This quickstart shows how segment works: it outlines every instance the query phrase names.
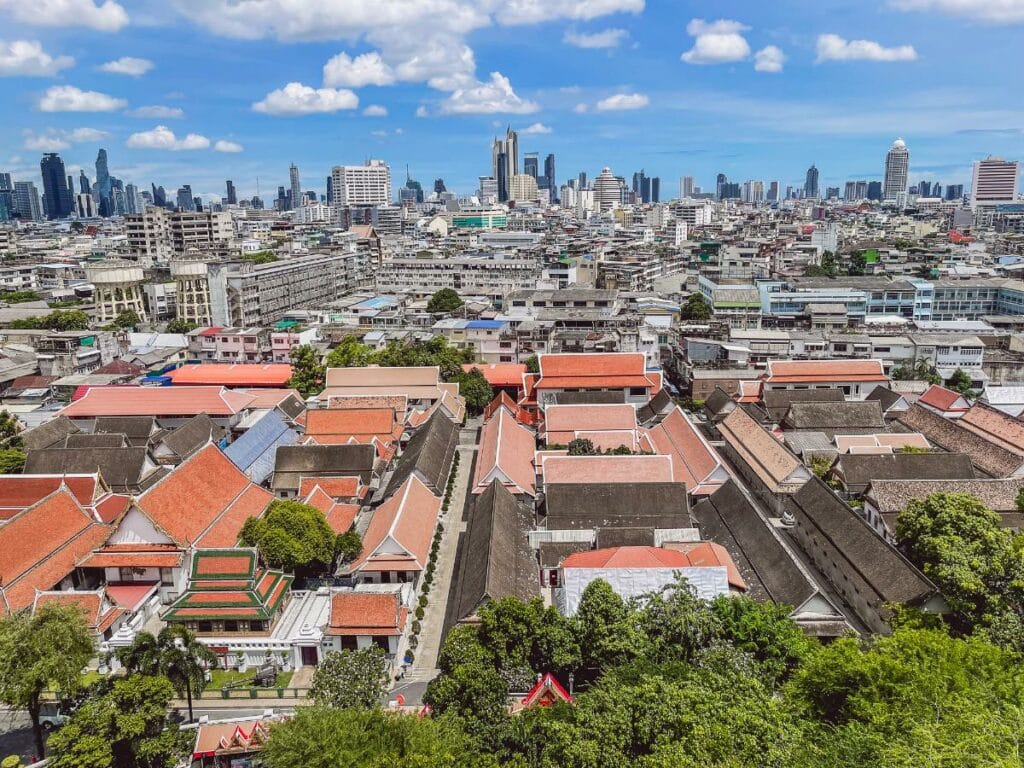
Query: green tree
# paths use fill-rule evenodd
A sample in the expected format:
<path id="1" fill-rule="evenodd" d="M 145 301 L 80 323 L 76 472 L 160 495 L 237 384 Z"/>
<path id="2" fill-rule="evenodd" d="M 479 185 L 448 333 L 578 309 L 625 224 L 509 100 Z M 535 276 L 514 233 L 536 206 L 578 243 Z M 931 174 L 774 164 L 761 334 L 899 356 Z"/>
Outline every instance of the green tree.
<path id="1" fill-rule="evenodd" d="M 361 343 L 357 337 L 349 335 L 344 337 L 336 346 L 329 351 L 326 360 L 326 368 L 366 367 L 375 361 L 375 352 L 372 347 Z"/>
<path id="2" fill-rule="evenodd" d="M 578 668 L 580 663 L 580 650 L 568 620 L 553 607 L 546 607 L 538 597 L 528 602 L 508 597 L 495 601 L 490 601 L 481 607 L 478 613 L 480 620 L 478 637 L 481 643 L 492 655 L 497 668 L 509 672 L 528 668 L 531 678 L 535 673 L 552 672 L 557 673 Z"/>
<path id="3" fill-rule="evenodd" d="M 966 397 L 974 397 L 975 393 L 972 389 L 972 382 L 970 376 L 962 369 L 958 367 L 946 383 L 948 388 Z"/>
<path id="4" fill-rule="evenodd" d="M 472 625 L 456 625 L 446 635 L 438 656 L 438 667 L 442 673 L 450 673 L 461 666 L 475 664 L 494 665 L 494 657 L 480 642 L 477 628 Z"/>
<path id="5" fill-rule="evenodd" d="M 569 455 L 576 456 L 597 455 L 599 451 L 594 445 L 592 441 L 586 438 L 575 438 L 568 443 L 568 451 Z"/>
<path id="6" fill-rule="evenodd" d="M 526 358 L 523 362 L 525 364 L 527 373 L 540 373 L 539 359 L 537 355 L 533 354 Z"/>
<path id="7" fill-rule="evenodd" d="M 6 410 L 0 410 L 0 447 L 17 448 L 22 446 L 20 425 L 17 419 Z"/>
<path id="8" fill-rule="evenodd" d="M 423 718 L 378 710 L 354 709 L 334 709 L 314 706 L 298 708 L 295 716 L 272 728 L 272 735 L 261 754 L 261 761 L 270 768 L 496 768 L 496 763 L 476 753 L 469 739 L 452 720 Z"/>
<path id="9" fill-rule="evenodd" d="M 37 292 L 30 290 L 22 290 L 20 291 L 12 291 L 0 294 L 0 301 L 10 304 L 27 303 L 25 302 L 39 301 L 41 298 Z"/>
<path id="10" fill-rule="evenodd" d="M 850 255 L 849 261 L 848 274 L 851 276 L 861 276 L 866 273 L 867 261 L 866 255 L 862 252 L 858 252 Z"/>
<path id="11" fill-rule="evenodd" d="M 359 650 L 329 651 L 313 673 L 310 695 L 318 705 L 340 709 L 351 708 L 371 708 L 379 706 L 388 686 L 390 666 L 385 651 L 374 644 Z"/>
<path id="12" fill-rule="evenodd" d="M 1018 493 L 1015 499 L 1015 505 L 1018 512 L 1024 513 L 1024 487 Z"/>
<path id="13" fill-rule="evenodd" d="M 131 309 L 122 311 L 111 323 L 114 328 L 121 329 L 135 329 L 141 322 L 141 318 L 137 312 Z"/>
<path id="14" fill-rule="evenodd" d="M 193 719 L 192 697 L 202 692 L 206 686 L 206 670 L 216 667 L 217 657 L 208 647 L 199 642 L 190 630 L 179 624 L 169 624 L 156 636 L 146 632 L 138 633 L 130 646 L 118 650 L 116 656 L 129 672 L 150 676 L 161 675 L 165 677 L 178 695 L 186 697 L 190 723 Z"/>
<path id="15" fill-rule="evenodd" d="M 167 707 L 174 694 L 173 686 L 166 678 L 136 675 L 114 681 L 108 692 L 90 698 L 76 710 L 69 722 L 50 737 L 51 756 L 49 762 L 50 768 L 172 768 L 184 754 L 193 735 L 179 731 L 176 725 L 167 725 Z"/>
<path id="16" fill-rule="evenodd" d="M 298 391 L 303 397 L 307 397 L 318 394 L 324 389 L 325 371 L 319 351 L 311 345 L 300 345 L 292 348 L 290 355 L 292 367 L 292 375 L 287 385 Z"/>
<path id="17" fill-rule="evenodd" d="M 508 685 L 505 680 L 493 667 L 480 663 L 467 663 L 459 666 L 449 673 L 435 678 L 428 684 L 423 698 L 436 714 L 457 717 L 460 721 L 468 723 L 467 730 L 480 734 L 486 742 L 494 745 L 507 719 Z"/>
<path id="18" fill-rule="evenodd" d="M 1010 529 L 1001 528 L 999 516 L 972 495 L 956 493 L 936 493 L 923 500 L 912 499 L 896 519 L 896 538 L 906 555 L 937 585 L 952 609 L 957 612 L 966 627 L 987 623 L 1005 611 L 1020 611 L 1024 605 L 1024 554 Z"/>
<path id="19" fill-rule="evenodd" d="M 930 384 L 941 384 L 941 378 L 934 367 L 926 360 L 922 358 L 916 358 L 911 365 L 900 365 L 893 368 L 891 372 L 891 377 L 895 380 L 908 380 L 925 381 Z"/>
<path id="20" fill-rule="evenodd" d="M 170 334 L 186 334 L 198 327 L 196 323 L 179 318 L 174 318 L 166 325 L 166 332 Z"/>
<path id="21" fill-rule="evenodd" d="M 252 262 L 258 265 L 263 264 L 273 263 L 279 260 L 273 251 L 265 250 L 249 254 L 242 254 L 241 259 Z"/>
<path id="22" fill-rule="evenodd" d="M 675 582 L 648 596 L 640 615 L 640 625 L 646 636 L 649 647 L 648 659 L 653 662 L 690 661 L 698 651 L 718 639 L 720 631 L 716 617 L 709 611 L 707 603 L 699 598 L 684 576 L 680 575 Z"/>
<path id="23" fill-rule="evenodd" d="M 459 296 L 457 292 L 449 288 L 442 288 L 433 294 L 430 298 L 427 305 L 427 311 L 431 313 L 447 313 L 455 311 L 464 305 L 463 301 Z"/>
<path id="24" fill-rule="evenodd" d="M 21 448 L 5 448 L 0 450 L 0 474 L 17 474 L 23 471 L 26 459 L 26 454 Z"/>
<path id="25" fill-rule="evenodd" d="M 643 642 L 637 629 L 635 611 L 602 579 L 594 579 L 584 590 L 576 613 L 572 620 L 582 656 L 582 666 L 589 668 L 606 669 L 626 663 L 634 659 L 642 652 Z"/>
<path id="26" fill-rule="evenodd" d="M 712 311 L 705 298 L 701 293 L 692 293 L 682 307 L 680 315 L 681 319 L 689 322 L 702 323 L 706 322 L 712 317 Z"/>
<path id="27" fill-rule="evenodd" d="M 465 399 L 467 408 L 472 414 L 479 414 L 494 399 L 494 392 L 481 371 L 475 368 L 468 372 L 460 371 L 455 380 L 459 385 L 459 393 Z"/>
<path id="28" fill-rule="evenodd" d="M 358 533 L 353 529 L 338 535 L 336 542 L 335 549 L 339 556 L 343 562 L 349 562 L 356 559 L 362 553 L 362 540 Z"/>
<path id="29" fill-rule="evenodd" d="M 67 331 L 76 330 L 87 330 L 89 326 L 89 316 L 81 310 L 56 310 L 45 316 L 36 316 L 10 321 L 9 327 L 16 329 Z"/>
<path id="30" fill-rule="evenodd" d="M 332 564 L 336 551 L 337 537 L 325 518 L 324 513 L 316 507 L 292 500 L 274 500 L 261 518 L 251 517 L 242 525 L 241 540 L 247 546 L 258 547 L 262 559 L 270 566 L 292 571 L 300 567 L 328 567 Z"/>
<path id="31" fill-rule="evenodd" d="M 95 647 L 81 611 L 77 608 L 56 604 L 44 604 L 33 616 L 23 613 L 11 614 L 0 620 L 0 700 L 13 707 L 27 710 L 31 719 L 37 755 L 45 755 L 40 716 L 42 693 L 49 688 L 64 696 L 70 695 L 78 689 L 81 671 L 95 654 Z"/>

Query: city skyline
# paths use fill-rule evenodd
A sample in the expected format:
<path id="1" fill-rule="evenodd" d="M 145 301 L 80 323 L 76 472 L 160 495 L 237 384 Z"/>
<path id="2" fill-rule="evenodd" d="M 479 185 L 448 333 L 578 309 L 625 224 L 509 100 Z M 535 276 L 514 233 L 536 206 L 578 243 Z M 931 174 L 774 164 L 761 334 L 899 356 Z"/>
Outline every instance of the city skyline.
<path id="1" fill-rule="evenodd" d="M 701 19 L 708 9 L 694 2 L 670 9 L 634 1 L 505 6 L 442 0 L 430 9 L 432 32 L 420 34 L 421 10 L 391 21 L 356 4 L 344 15 L 332 4 L 289 14 L 274 0 L 243 16 L 224 3 L 123 6 L 86 0 L 46 0 L 47 27 L 10 5 L 0 11 L 6 29 L 0 48 L 0 95 L 15 114 L 1 166 L 15 177 L 39 183 L 38 164 L 43 151 L 60 151 L 70 175 L 92 167 L 98 147 L 109 149 L 111 173 L 145 187 L 152 181 L 171 189 L 188 182 L 199 197 L 224 194 L 223 179 L 234 179 L 240 198 L 255 195 L 257 176 L 265 199 L 287 179 L 288 163 L 299 165 L 308 188 L 322 192 L 330 168 L 380 157 L 396 168 L 409 164 L 416 179 L 445 178 L 449 188 L 469 194 L 490 168 L 488 146 L 509 124 L 520 133 L 520 153 L 556 154 L 562 182 L 584 170 L 593 179 L 605 165 L 626 176 L 641 168 L 665 180 L 691 175 L 706 190 L 720 171 L 732 179 L 760 178 L 798 187 L 812 161 L 819 167 L 821 190 L 861 179 L 881 179 L 886 148 L 901 135 L 913 149 L 909 179 L 970 184 L 971 163 L 990 154 L 1011 158 L 1024 156 L 1024 112 L 1004 99 L 1013 75 L 1003 66 L 1024 24 L 1024 11 L 936 0 L 882 4 L 868 10 L 848 2 L 827 9 L 796 1 L 726 10 L 727 19 Z M 942 66 L 942 86 L 922 87 L 926 69 Z"/>

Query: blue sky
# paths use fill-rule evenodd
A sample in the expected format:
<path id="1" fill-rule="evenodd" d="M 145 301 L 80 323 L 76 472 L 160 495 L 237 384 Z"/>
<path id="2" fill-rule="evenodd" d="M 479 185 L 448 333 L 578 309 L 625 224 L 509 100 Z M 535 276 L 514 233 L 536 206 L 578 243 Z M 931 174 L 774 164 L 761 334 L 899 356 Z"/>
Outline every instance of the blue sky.
<path id="1" fill-rule="evenodd" d="M 379 157 L 390 163 L 398 186 L 406 164 L 426 188 L 440 175 L 456 191 L 470 193 L 479 175 L 490 172 L 490 140 L 508 124 L 522 130 L 521 151 L 555 152 L 560 183 L 583 170 L 594 176 L 604 164 L 626 177 L 639 168 L 662 178 L 663 196 L 673 195 L 684 173 L 708 188 L 719 171 L 736 181 L 763 179 L 799 186 L 809 163 L 818 164 L 822 186 L 880 176 L 885 151 L 896 136 L 904 137 L 911 151 L 911 183 L 923 179 L 967 183 L 971 160 L 991 154 L 1024 159 L 1024 107 L 1016 64 L 1024 34 L 1024 0 L 785 0 L 720 4 L 656 0 L 151 0 L 0 0 L 0 93 L 6 118 L 0 165 L 20 179 L 37 178 L 40 152 L 58 150 L 74 173 L 84 165 L 91 178 L 97 148 L 108 148 L 111 173 L 139 185 L 188 183 L 203 197 L 224 195 L 223 180 L 231 177 L 242 196 L 255 194 L 257 176 L 265 199 L 287 181 L 289 162 L 299 165 L 304 187 L 322 191 L 330 166 Z"/>

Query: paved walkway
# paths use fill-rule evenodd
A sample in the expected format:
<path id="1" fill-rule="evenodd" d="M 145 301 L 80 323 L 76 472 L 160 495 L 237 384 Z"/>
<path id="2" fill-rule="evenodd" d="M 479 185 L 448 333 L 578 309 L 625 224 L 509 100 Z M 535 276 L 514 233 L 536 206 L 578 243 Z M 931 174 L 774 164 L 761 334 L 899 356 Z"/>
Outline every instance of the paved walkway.
<path id="1" fill-rule="evenodd" d="M 479 419 L 471 419 L 460 435 L 459 453 L 460 460 L 449 508 L 443 519 L 444 528 L 432 585 L 419 637 L 419 644 L 415 651 L 415 661 L 399 685 L 432 680 L 438 673 L 437 662 L 456 563 L 456 556 L 460 537 L 466 526 L 462 516 L 470 482 L 476 445 L 475 434 L 479 426 Z"/>

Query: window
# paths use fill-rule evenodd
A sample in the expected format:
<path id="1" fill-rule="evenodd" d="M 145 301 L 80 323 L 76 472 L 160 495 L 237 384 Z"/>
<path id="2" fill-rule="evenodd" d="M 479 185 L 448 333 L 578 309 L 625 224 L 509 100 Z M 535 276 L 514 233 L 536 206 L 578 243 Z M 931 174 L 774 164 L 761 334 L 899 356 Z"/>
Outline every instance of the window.
<path id="1" fill-rule="evenodd" d="M 644 396 L 647 392 L 646 388 L 642 387 L 629 387 L 629 396 Z"/>
<path id="2" fill-rule="evenodd" d="M 173 568 L 160 567 L 160 577 L 161 585 L 166 586 L 174 586 L 173 573 Z"/>
<path id="3" fill-rule="evenodd" d="M 197 624 L 197 631 L 202 632 L 211 632 L 213 627 L 212 622 L 210 621 L 198 621 Z"/>
<path id="4" fill-rule="evenodd" d="M 254 632 L 262 632 L 265 628 L 265 622 L 260 620 L 253 620 L 249 622 L 249 631 Z"/>
<path id="5" fill-rule="evenodd" d="M 224 631 L 229 632 L 235 632 L 239 631 L 239 624 L 237 620 L 226 620 L 224 623 Z"/>
<path id="6" fill-rule="evenodd" d="M 349 636 L 341 636 L 341 646 L 342 650 L 357 650 L 358 646 L 357 638 L 354 636 Z"/>

